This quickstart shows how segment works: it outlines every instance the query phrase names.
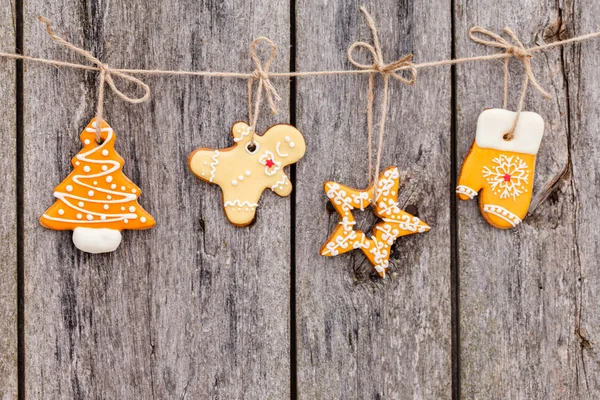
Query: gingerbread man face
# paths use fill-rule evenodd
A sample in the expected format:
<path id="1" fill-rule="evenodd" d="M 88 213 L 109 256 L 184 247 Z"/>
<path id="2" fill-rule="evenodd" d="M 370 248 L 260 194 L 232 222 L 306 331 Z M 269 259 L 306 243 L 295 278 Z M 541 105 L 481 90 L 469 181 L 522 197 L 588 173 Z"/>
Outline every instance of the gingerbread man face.
<path id="1" fill-rule="evenodd" d="M 219 185 L 223 193 L 223 203 L 226 215 L 230 222 L 239 226 L 248 225 L 254 218 L 260 197 L 263 191 L 268 188 L 281 196 L 287 196 L 291 193 L 292 185 L 283 170 L 285 166 L 295 163 L 305 154 L 306 146 L 303 136 L 294 126 L 283 124 L 275 125 L 268 129 L 262 136 L 254 135 L 254 146 L 251 142 L 251 129 L 245 122 L 237 122 L 231 129 L 235 144 L 231 147 L 224 149 L 214 149 L 200 148 L 191 153 L 188 160 L 190 170 L 201 180 Z"/>

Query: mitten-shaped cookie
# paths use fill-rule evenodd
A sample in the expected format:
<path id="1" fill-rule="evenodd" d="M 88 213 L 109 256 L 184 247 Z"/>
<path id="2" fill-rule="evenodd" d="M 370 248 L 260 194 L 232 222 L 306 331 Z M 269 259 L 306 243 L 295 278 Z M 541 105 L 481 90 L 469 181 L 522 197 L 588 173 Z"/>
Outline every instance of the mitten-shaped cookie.
<path id="1" fill-rule="evenodd" d="M 502 109 L 487 109 L 480 114 L 477 124 L 476 139 L 462 166 L 456 190 L 458 197 L 463 200 L 471 199 L 479 194 L 479 204 L 482 215 L 489 224 L 500 229 L 508 229 L 517 226 L 527 213 L 531 199 L 536 156 L 543 136 L 544 122 L 541 116 L 532 112 L 521 112 L 511 139 L 505 136 L 511 131 L 517 113 Z"/>
<path id="2" fill-rule="evenodd" d="M 188 160 L 190 170 L 200 179 L 220 186 L 223 193 L 223 203 L 228 220 L 234 225 L 243 226 L 250 224 L 254 218 L 260 197 L 263 191 L 268 188 L 281 196 L 287 196 L 291 193 L 292 185 L 282 168 L 298 161 L 305 154 L 306 146 L 302 135 L 293 125 L 279 124 L 271 127 L 261 136 L 255 134 L 253 144 L 251 128 L 244 122 L 238 122 L 233 126 L 231 131 L 235 144 L 231 147 L 224 149 L 198 149 L 191 153 Z"/>

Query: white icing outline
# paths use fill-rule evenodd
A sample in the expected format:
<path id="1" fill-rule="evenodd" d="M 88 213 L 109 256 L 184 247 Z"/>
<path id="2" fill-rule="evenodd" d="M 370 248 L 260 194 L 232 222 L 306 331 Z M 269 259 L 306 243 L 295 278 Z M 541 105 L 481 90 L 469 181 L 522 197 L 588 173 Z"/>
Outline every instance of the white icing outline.
<path id="1" fill-rule="evenodd" d="M 246 152 L 251 155 L 254 155 L 259 149 L 259 143 L 255 141 L 254 143 L 255 147 L 256 148 L 252 151 L 251 152 L 248 148 L 252 143 L 253 142 L 248 142 L 245 147 Z"/>
<path id="2" fill-rule="evenodd" d="M 251 129 L 249 126 L 245 131 L 242 131 L 239 138 L 234 137 L 234 142 L 236 142 L 236 143 L 240 141 L 246 136 L 250 133 Z"/>
<path id="3" fill-rule="evenodd" d="M 285 175 L 284 174 L 280 181 L 278 181 L 273 185 L 271 186 L 271 190 L 274 191 L 275 191 L 277 187 L 281 185 L 285 185 L 287 183 L 288 177 Z"/>
<path id="4" fill-rule="evenodd" d="M 213 182 L 214 176 L 216 171 L 216 167 L 219 163 L 220 162 L 216 159 L 218 158 L 220 154 L 218 150 L 215 150 L 215 151 L 212 157 L 210 158 L 213 160 L 210 164 L 210 168 L 211 168 L 209 180 L 211 182 Z"/>
<path id="5" fill-rule="evenodd" d="M 244 207 L 246 206 L 254 208 L 258 206 L 258 204 L 256 203 L 251 203 L 248 201 L 241 201 L 238 199 L 236 199 L 232 201 L 227 201 L 224 203 L 224 207 L 232 207 L 230 206 Z"/>
<path id="6" fill-rule="evenodd" d="M 463 194 L 467 196 L 471 199 L 473 199 L 478 194 L 476 191 L 469 187 L 464 185 L 458 185 L 456 188 L 456 193 L 459 194 Z"/>
<path id="7" fill-rule="evenodd" d="M 514 227 L 523 221 L 516 215 L 505 208 L 497 205 L 485 204 L 483 211 L 490 214 L 495 215 L 508 222 Z"/>
<path id="8" fill-rule="evenodd" d="M 277 154 L 281 157 L 287 157 L 290 155 L 287 153 L 281 153 L 279 147 L 280 149 L 281 142 L 277 142 L 276 146 L 276 150 Z"/>

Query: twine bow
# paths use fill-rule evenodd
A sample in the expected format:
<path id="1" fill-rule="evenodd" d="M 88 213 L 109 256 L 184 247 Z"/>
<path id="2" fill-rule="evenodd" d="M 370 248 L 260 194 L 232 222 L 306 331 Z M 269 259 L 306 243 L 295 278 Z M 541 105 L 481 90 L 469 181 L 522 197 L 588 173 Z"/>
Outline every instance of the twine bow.
<path id="1" fill-rule="evenodd" d="M 252 131 L 251 143 L 254 143 L 254 135 L 260 109 L 261 99 L 263 89 L 273 115 L 278 113 L 275 100 L 281 101 L 281 98 L 269 78 L 269 72 L 271 65 L 275 58 L 276 54 L 276 45 L 268 38 L 263 36 L 255 39 L 250 46 L 250 52 L 251 58 L 255 65 L 255 69 L 248 81 L 248 99 L 249 111 L 250 127 Z M 266 43 L 270 48 L 269 56 L 263 65 L 257 54 L 257 45 L 262 42 Z M 258 87 L 253 112 L 252 108 L 252 92 L 255 79 L 258 80 Z"/>
<path id="2" fill-rule="evenodd" d="M 503 108 L 506 109 L 508 101 L 508 79 L 509 75 L 508 66 L 509 59 L 513 57 L 520 61 L 523 66 L 525 77 L 515 119 L 510 131 L 504 135 L 504 140 L 512 140 L 514 137 L 514 132 L 523 107 L 525 95 L 530 81 L 532 86 L 545 97 L 549 99 L 552 96 L 540 86 L 533 73 L 531 61 L 533 54 L 527 50 L 514 32 L 508 27 L 504 27 L 504 32 L 509 35 L 514 43 L 511 43 L 499 35 L 493 32 L 479 26 L 474 26 L 469 31 L 469 37 L 476 42 L 487 46 L 504 49 L 506 54 L 511 56 L 504 59 L 504 95 Z M 476 36 L 476 32 L 495 40 L 487 40 Z"/>
<path id="3" fill-rule="evenodd" d="M 369 74 L 369 84 L 367 118 L 368 134 L 369 183 L 373 182 L 373 201 L 377 200 L 377 192 L 378 180 L 387 112 L 389 76 L 404 84 L 409 85 L 414 85 L 417 77 L 417 69 L 412 63 L 412 54 L 407 55 L 402 57 L 396 61 L 388 64 L 384 62 L 376 26 L 372 18 L 363 5 L 359 8 L 364 15 L 373 37 L 373 45 L 363 42 L 355 42 L 348 48 L 347 55 L 350 62 L 356 67 L 365 70 L 371 71 Z M 374 88 L 374 77 L 376 73 L 382 74 L 384 80 L 383 95 L 379 128 L 378 148 L 374 174 L 372 174 L 372 146 L 373 118 Z M 352 54 L 356 48 L 363 48 L 367 50 L 371 53 L 373 60 L 373 64 L 369 65 L 360 63 L 355 60 Z M 409 70 L 410 74 L 410 78 L 405 78 L 398 73 L 399 70 Z"/>
<path id="4" fill-rule="evenodd" d="M 78 53 L 96 65 L 99 72 L 99 81 L 96 118 L 96 141 L 101 142 L 101 123 L 103 114 L 104 92 L 105 82 L 115 94 L 124 101 L 135 104 L 144 102 L 150 98 L 150 90 L 149 86 L 139 79 L 127 74 L 110 68 L 107 64 L 103 63 L 89 52 L 70 43 L 59 36 L 52 30 L 51 21 L 41 16 L 37 19 L 46 25 L 47 32 L 52 39 L 58 43 Z M 117 88 L 112 77 L 114 75 L 135 84 L 144 90 L 144 95 L 140 97 L 132 97 L 127 95 Z"/>

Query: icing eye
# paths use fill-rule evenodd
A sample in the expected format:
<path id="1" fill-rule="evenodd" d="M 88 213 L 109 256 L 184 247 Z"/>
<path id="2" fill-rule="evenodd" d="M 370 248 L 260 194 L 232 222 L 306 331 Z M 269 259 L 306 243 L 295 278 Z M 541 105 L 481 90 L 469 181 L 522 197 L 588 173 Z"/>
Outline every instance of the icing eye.
<path id="1" fill-rule="evenodd" d="M 294 142 L 290 142 L 289 145 L 290 148 L 294 148 L 295 147 L 295 143 Z"/>
<path id="2" fill-rule="evenodd" d="M 286 142 L 289 143 L 290 143 L 291 140 L 289 136 L 286 136 L 285 139 Z"/>

